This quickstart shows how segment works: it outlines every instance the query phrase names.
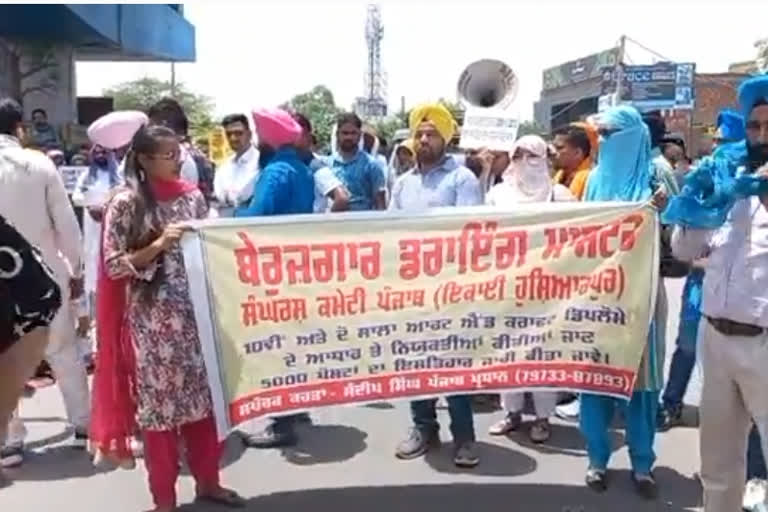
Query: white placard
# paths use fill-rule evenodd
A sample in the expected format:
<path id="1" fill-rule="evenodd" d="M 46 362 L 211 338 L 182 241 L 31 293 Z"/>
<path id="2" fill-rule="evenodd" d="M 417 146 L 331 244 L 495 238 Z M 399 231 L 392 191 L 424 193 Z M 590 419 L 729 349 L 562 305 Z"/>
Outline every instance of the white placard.
<path id="1" fill-rule="evenodd" d="M 483 148 L 500 151 L 510 151 L 513 147 L 516 140 L 519 127 L 519 120 L 516 114 L 508 110 L 472 107 L 467 109 L 461 130 L 460 147 L 467 149 L 478 149 Z"/>
<path id="2" fill-rule="evenodd" d="M 60 166 L 58 169 L 62 177 L 66 191 L 70 195 L 74 192 L 78 178 L 82 172 L 88 170 L 88 166 Z"/>

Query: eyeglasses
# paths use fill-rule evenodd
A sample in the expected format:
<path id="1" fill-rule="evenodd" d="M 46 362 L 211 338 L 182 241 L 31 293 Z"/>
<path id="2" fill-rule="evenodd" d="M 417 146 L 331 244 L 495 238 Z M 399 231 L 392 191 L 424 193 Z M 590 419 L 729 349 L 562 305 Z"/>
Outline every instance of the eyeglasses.
<path id="1" fill-rule="evenodd" d="M 750 131 L 760 131 L 763 129 L 768 131 L 768 121 L 750 120 L 746 122 L 746 129 Z"/>

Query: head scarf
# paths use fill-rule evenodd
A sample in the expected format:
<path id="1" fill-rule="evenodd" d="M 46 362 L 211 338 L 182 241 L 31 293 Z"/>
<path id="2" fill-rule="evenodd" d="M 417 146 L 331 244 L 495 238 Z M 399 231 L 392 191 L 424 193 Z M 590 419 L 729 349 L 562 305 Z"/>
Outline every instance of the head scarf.
<path id="1" fill-rule="evenodd" d="M 282 109 L 274 108 L 268 109 L 257 109 L 252 112 L 255 127 L 259 138 L 259 142 L 276 149 L 283 146 L 296 143 L 302 134 L 302 128 L 288 112 Z"/>
<path id="2" fill-rule="evenodd" d="M 617 130 L 605 137 L 601 137 L 599 164 L 590 174 L 585 197 L 586 201 L 643 201 L 649 199 L 651 195 L 650 179 L 651 155 L 651 147 L 649 131 L 638 111 L 633 107 L 623 105 L 608 110 L 601 116 L 600 125 L 613 130 Z"/>
<path id="3" fill-rule="evenodd" d="M 744 117 L 739 113 L 732 110 L 725 109 L 720 112 L 717 119 L 717 132 L 716 137 L 725 141 L 734 142 L 744 139 L 746 135 Z"/>
<path id="4" fill-rule="evenodd" d="M 744 119 L 748 119 L 754 106 L 758 101 L 763 100 L 768 101 L 768 73 L 750 78 L 744 81 L 739 88 L 739 101 Z"/>
<path id="5" fill-rule="evenodd" d="M 542 202 L 551 200 L 553 186 L 549 171 L 549 165 L 547 157 L 547 144 L 541 137 L 534 135 L 526 135 L 517 140 L 510 153 L 510 164 L 502 175 L 504 182 L 498 186 L 511 187 L 511 191 L 507 189 L 508 197 L 513 198 L 515 202 L 525 203 L 530 202 Z M 526 158 L 515 160 L 513 158 L 518 149 L 524 150 L 538 157 L 533 161 Z"/>
<path id="6" fill-rule="evenodd" d="M 390 168 L 394 169 L 397 176 L 409 170 L 401 167 L 398 156 L 399 149 L 404 148 L 408 150 L 415 157 L 414 140 L 409 138 L 396 145 L 390 157 Z"/>
<path id="7" fill-rule="evenodd" d="M 446 143 L 449 143 L 455 134 L 457 129 L 457 124 L 449 110 L 443 105 L 439 103 L 433 103 L 429 104 L 422 104 L 412 109 L 409 118 L 409 128 L 413 137 L 419 125 L 423 122 L 427 121 L 432 122 Z"/>

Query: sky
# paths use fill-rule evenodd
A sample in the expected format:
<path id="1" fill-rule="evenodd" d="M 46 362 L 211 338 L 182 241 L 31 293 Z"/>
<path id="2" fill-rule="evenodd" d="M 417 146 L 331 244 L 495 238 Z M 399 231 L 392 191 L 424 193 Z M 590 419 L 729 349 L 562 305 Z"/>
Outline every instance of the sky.
<path id="1" fill-rule="evenodd" d="M 756 57 L 755 41 L 768 36 L 766 0 L 469 0 L 379 0 L 385 32 L 381 49 L 390 109 L 399 110 L 403 96 L 407 107 L 444 97 L 455 100 L 458 77 L 467 64 L 481 58 L 494 58 L 506 62 L 515 72 L 521 85 L 514 105 L 522 119 L 532 119 L 533 102 L 538 98 L 544 69 L 613 47 L 623 34 L 670 60 L 696 62 L 699 72 L 725 72 L 731 63 Z M 177 78 L 192 90 L 212 97 L 218 116 L 262 106 L 275 106 L 322 83 L 331 89 L 340 108 L 350 108 L 356 97 L 363 94 L 366 53 L 364 35 L 367 0 L 276 0 L 236 1 L 188 1 L 184 14 L 196 28 L 197 62 L 176 64 Z M 77 64 L 77 91 L 80 96 L 100 95 L 108 86 L 146 76 L 170 79 L 169 63 L 81 62 Z M 629 42 L 626 54 L 634 64 L 645 64 L 661 59 Z"/>

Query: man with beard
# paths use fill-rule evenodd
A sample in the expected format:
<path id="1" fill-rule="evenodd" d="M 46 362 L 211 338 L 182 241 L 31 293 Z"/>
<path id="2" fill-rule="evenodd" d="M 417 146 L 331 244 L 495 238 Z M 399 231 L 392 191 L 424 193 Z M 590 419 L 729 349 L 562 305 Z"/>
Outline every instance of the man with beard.
<path id="1" fill-rule="evenodd" d="M 362 122 L 358 116 L 352 113 L 347 113 L 339 116 L 337 123 L 337 147 L 330 159 L 329 165 L 349 193 L 349 210 L 354 211 L 383 210 L 386 206 L 386 183 L 384 175 L 380 166 L 373 157 L 360 148 L 362 133 Z"/>
<path id="2" fill-rule="evenodd" d="M 700 257 L 708 246 L 710 250 L 703 287 L 702 314 L 699 337 L 704 376 L 700 412 L 700 453 L 705 512 L 735 511 L 741 509 L 744 484 L 747 435 L 753 418 L 762 440 L 764 454 L 768 437 L 768 403 L 764 394 L 768 386 L 768 351 L 765 346 L 768 341 L 768 200 L 764 180 L 754 180 L 758 186 L 756 195 L 735 196 L 725 204 L 730 210 L 723 225 L 717 231 L 676 227 L 672 240 L 673 251 L 678 258 L 690 261 Z M 746 123 L 746 142 L 739 157 L 715 155 L 711 161 L 705 162 L 694 172 L 701 173 L 708 167 L 726 166 L 730 175 L 743 179 L 753 175 L 761 178 L 768 177 L 768 74 L 746 80 L 739 89 L 739 100 Z M 711 209 L 713 203 L 702 203 Z"/>
<path id="3" fill-rule="evenodd" d="M 235 217 L 245 217 L 312 213 L 314 204 L 314 182 L 310 168 L 305 163 L 296 147 L 303 133 L 301 125 L 287 112 L 281 109 L 258 109 L 252 113 L 259 143 L 259 164 L 260 170 L 249 205 L 235 210 Z M 308 415 L 287 415 L 274 418 L 272 424 L 262 431 L 253 434 L 243 433 L 243 441 L 247 446 L 257 448 L 270 448 L 295 444 L 296 438 L 294 427 L 296 420 L 304 418 L 308 419 Z"/>
<path id="4" fill-rule="evenodd" d="M 456 123 L 448 110 L 440 104 L 428 104 L 414 108 L 410 114 L 409 125 L 416 146 L 417 166 L 400 177 L 393 187 L 390 211 L 414 211 L 437 207 L 482 205 L 482 193 L 479 181 L 469 169 L 458 164 L 452 156 L 446 154 L 446 147 L 456 131 Z M 439 428 L 436 415 L 436 399 L 412 401 L 410 405 L 413 424 L 407 439 L 401 442 L 396 449 L 396 456 L 401 459 L 411 459 L 421 456 L 440 443 Z M 447 396 L 448 407 L 451 423 L 450 427 L 454 442 L 454 464 L 460 467 L 474 467 L 480 462 L 474 446 L 475 436 L 471 400 L 467 395 Z"/>

